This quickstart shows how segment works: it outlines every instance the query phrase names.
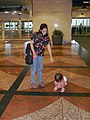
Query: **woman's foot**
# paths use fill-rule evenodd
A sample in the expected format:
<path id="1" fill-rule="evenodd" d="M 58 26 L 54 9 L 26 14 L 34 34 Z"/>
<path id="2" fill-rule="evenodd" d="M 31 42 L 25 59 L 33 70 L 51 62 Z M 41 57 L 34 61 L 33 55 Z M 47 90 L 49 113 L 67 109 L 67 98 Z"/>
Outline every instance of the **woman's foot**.
<path id="1" fill-rule="evenodd" d="M 37 87 L 41 87 L 44 88 L 45 86 L 45 84 L 41 83 L 37 85 L 39 86 Z"/>
<path id="2" fill-rule="evenodd" d="M 32 84 L 32 88 L 35 89 L 38 87 L 36 84 Z"/>

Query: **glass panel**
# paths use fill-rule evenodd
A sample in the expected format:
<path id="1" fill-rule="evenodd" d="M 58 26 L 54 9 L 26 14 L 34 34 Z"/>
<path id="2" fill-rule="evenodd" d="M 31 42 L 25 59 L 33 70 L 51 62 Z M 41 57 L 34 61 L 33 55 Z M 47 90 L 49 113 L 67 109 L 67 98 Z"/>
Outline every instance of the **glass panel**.
<path id="1" fill-rule="evenodd" d="M 84 18 L 73 18 L 72 21 L 72 34 L 90 34 L 90 18 L 87 19 L 87 18 L 82 19 Z"/>
<path id="2" fill-rule="evenodd" d="M 21 34 L 22 38 L 29 38 L 29 37 L 32 33 L 33 30 L 31 29 L 33 28 L 32 21 L 21 21 L 22 23 L 21 22 L 22 28 L 21 26 L 22 31 L 21 29 Z"/>
<path id="3" fill-rule="evenodd" d="M 5 22 L 4 24 L 4 28 L 8 30 L 10 29 L 9 22 Z"/>
<path id="4" fill-rule="evenodd" d="M 19 39 L 20 37 L 19 30 L 13 30 L 13 39 Z"/>
<path id="5" fill-rule="evenodd" d="M 28 31 L 29 33 L 28 29 L 22 29 L 21 34 L 22 34 L 22 38 L 28 38 Z"/>
<path id="6" fill-rule="evenodd" d="M 17 30 L 18 28 L 19 23 L 17 21 L 14 21 L 10 22 L 10 28 L 14 30 Z"/>
<path id="7" fill-rule="evenodd" d="M 18 29 L 19 22 L 17 21 L 5 21 L 4 25 L 5 31 L 5 39 L 15 39 L 19 38 L 19 34 Z"/>
<path id="8" fill-rule="evenodd" d="M 78 19 L 72 19 L 72 34 L 77 34 L 78 33 L 77 20 Z"/>
<path id="9" fill-rule="evenodd" d="M 31 33 L 32 35 L 32 30 L 33 24 L 32 26 L 32 21 L 21 21 L 21 27 L 20 29 L 19 21 L 5 21 L 4 23 L 5 35 L 5 39 L 20 39 L 20 38 L 24 39 L 28 39 L 30 35 Z M 21 28 L 21 32 L 20 30 Z"/>
<path id="10" fill-rule="evenodd" d="M 13 39 L 13 37 L 12 30 L 8 30 L 8 27 L 5 31 L 5 39 Z"/>
<path id="11" fill-rule="evenodd" d="M 88 19 L 87 26 L 87 34 L 90 34 L 90 19 Z"/>

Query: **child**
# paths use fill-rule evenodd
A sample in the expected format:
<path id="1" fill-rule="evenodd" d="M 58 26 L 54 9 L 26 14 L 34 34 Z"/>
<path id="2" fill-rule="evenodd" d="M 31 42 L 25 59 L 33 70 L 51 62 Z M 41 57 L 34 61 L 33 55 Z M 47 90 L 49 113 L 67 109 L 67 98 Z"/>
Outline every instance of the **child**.
<path id="1" fill-rule="evenodd" d="M 55 86 L 54 91 L 58 91 L 56 90 L 60 89 L 60 92 L 64 92 L 65 91 L 65 87 L 67 84 L 67 78 L 60 73 L 57 73 L 54 78 L 55 78 L 55 83 L 54 81 Z"/>

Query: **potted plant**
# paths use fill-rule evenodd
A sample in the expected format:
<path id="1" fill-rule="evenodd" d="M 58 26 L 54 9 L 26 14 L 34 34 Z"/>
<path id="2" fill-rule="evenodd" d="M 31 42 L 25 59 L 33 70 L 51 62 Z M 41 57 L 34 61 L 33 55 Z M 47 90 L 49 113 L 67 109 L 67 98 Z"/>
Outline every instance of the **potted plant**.
<path id="1" fill-rule="evenodd" d="M 63 38 L 63 34 L 64 35 L 62 31 L 57 29 L 54 29 L 53 33 L 52 38 L 53 45 L 62 45 Z"/>

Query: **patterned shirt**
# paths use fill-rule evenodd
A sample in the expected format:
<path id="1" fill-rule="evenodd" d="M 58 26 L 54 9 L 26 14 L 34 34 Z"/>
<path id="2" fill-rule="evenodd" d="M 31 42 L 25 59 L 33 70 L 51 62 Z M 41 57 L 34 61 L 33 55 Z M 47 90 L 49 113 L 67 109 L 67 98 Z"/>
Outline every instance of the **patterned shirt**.
<path id="1" fill-rule="evenodd" d="M 32 44 L 33 42 L 35 52 L 36 52 L 38 56 L 44 56 L 44 52 L 47 45 L 48 44 L 50 43 L 50 38 L 48 36 L 44 36 L 40 33 L 38 32 L 36 32 L 32 34 L 31 39 Z"/>

